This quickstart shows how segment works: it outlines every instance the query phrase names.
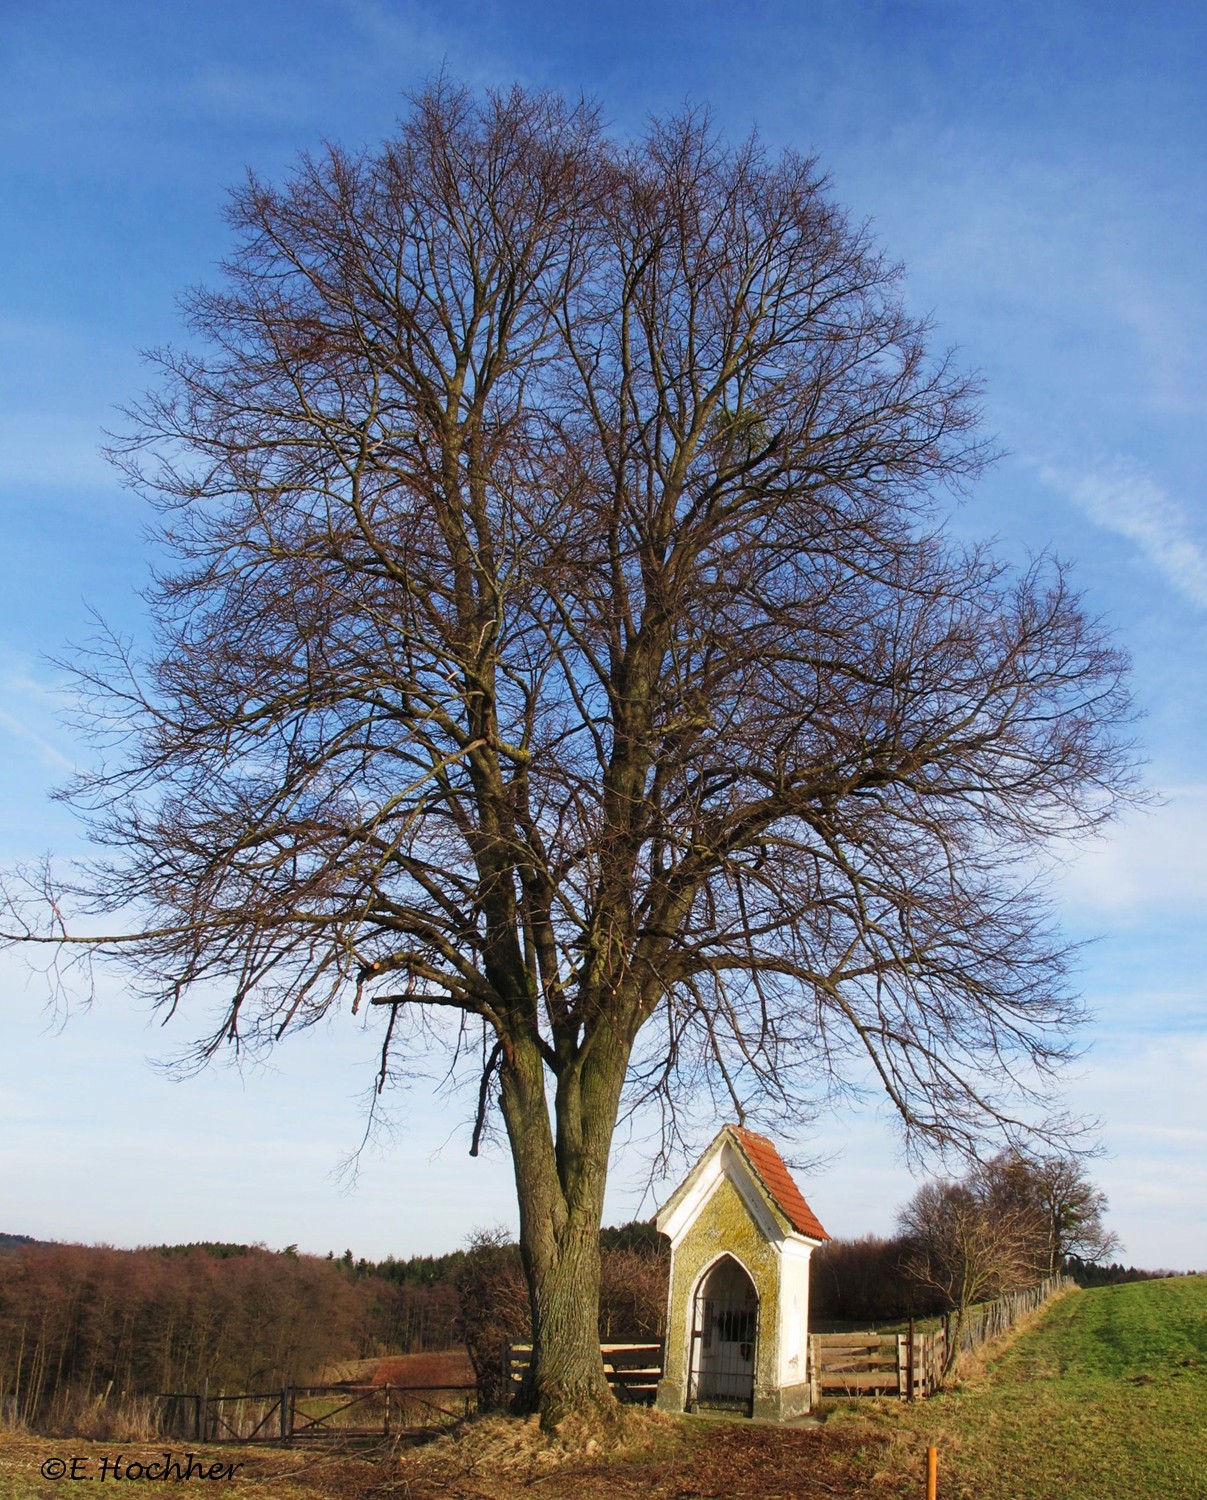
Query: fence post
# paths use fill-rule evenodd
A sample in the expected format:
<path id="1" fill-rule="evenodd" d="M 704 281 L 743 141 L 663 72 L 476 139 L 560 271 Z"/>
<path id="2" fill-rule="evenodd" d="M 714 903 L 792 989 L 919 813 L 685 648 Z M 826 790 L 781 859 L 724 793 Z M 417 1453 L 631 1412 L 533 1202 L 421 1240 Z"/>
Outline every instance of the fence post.
<path id="1" fill-rule="evenodd" d="M 286 1441 L 288 1437 L 287 1414 L 287 1408 L 289 1392 L 288 1386 L 283 1386 L 280 1392 L 279 1435 L 282 1442 Z"/>
<path id="2" fill-rule="evenodd" d="M 915 1319 L 911 1314 L 908 1325 L 908 1376 L 907 1380 L 908 1390 L 907 1400 L 913 1402 L 916 1398 L 916 1392 L 915 1388 L 917 1375 L 916 1362 L 916 1344 Z"/>

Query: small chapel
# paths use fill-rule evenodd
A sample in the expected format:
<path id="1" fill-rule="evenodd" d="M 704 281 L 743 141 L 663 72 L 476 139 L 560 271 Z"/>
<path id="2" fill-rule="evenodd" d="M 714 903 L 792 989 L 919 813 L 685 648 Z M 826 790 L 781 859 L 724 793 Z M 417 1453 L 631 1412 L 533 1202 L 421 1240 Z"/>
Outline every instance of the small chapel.
<path id="1" fill-rule="evenodd" d="M 656 1217 L 657 1228 L 671 1240 L 671 1263 L 664 1367 L 656 1398 L 659 1409 L 670 1411 L 728 1410 L 763 1419 L 784 1420 L 807 1412 L 811 1403 L 808 1364 L 809 1274 L 811 1252 L 829 1237 L 794 1182 L 778 1150 L 768 1138 L 735 1124 L 725 1125 Z"/>

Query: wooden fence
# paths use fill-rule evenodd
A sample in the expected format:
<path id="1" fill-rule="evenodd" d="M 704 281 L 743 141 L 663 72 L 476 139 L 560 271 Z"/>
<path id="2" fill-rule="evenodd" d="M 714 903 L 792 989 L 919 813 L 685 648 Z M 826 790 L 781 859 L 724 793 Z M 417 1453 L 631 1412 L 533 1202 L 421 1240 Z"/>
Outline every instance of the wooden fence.
<path id="1" fill-rule="evenodd" d="M 609 1386 L 620 1401 L 638 1404 L 653 1404 L 663 1367 L 663 1347 L 661 1343 L 602 1343 L 600 1347 Z M 532 1343 L 509 1343 L 504 1346 L 504 1372 L 509 1387 L 515 1389 L 522 1383 L 531 1359 Z"/>
<path id="2" fill-rule="evenodd" d="M 1060 1292 L 1076 1286 L 1074 1278 L 1062 1275 L 1047 1278 L 1034 1287 L 1009 1294 L 992 1302 L 976 1305 L 968 1310 L 960 1335 L 960 1352 L 969 1352 L 988 1340 L 1002 1334 L 1028 1313 L 1037 1309 Z"/>
<path id="3" fill-rule="evenodd" d="M 908 1333 L 883 1335 L 854 1333 L 810 1335 L 810 1356 L 813 1397 L 894 1395 L 909 1400 L 927 1396 L 942 1387 L 949 1362 L 949 1347 L 955 1334 L 953 1317 L 949 1313 L 942 1326 L 932 1332 L 919 1332 L 911 1325 Z M 1001 1334 L 1059 1292 L 1075 1284 L 1071 1277 L 1059 1276 L 1046 1279 L 1037 1286 L 969 1309 L 958 1334 L 956 1357 Z"/>
<path id="4" fill-rule="evenodd" d="M 826 1334 L 810 1336 L 810 1349 L 814 1400 L 822 1396 L 898 1396 L 905 1400 L 928 1395 L 941 1386 L 947 1346 L 945 1328 L 932 1333 L 896 1334 Z"/>
<path id="5" fill-rule="evenodd" d="M 820 1334 L 809 1337 L 813 1402 L 823 1396 L 895 1396 L 905 1400 L 926 1397 L 942 1387 L 947 1369 L 949 1345 L 955 1334 L 955 1320 L 950 1314 L 936 1330 L 923 1332 L 912 1327 L 905 1333 L 882 1335 L 871 1333 Z M 959 1330 L 957 1356 L 1001 1334 L 1059 1292 L 1076 1284 L 1069 1277 L 1060 1276 L 1046 1279 L 1034 1287 L 969 1309 Z M 649 1404 L 654 1401 L 663 1363 L 662 1345 L 654 1343 L 606 1343 L 600 1345 L 608 1383 L 621 1401 Z M 508 1386 L 514 1390 L 521 1384 L 531 1359 L 531 1343 L 504 1345 L 503 1366 Z"/>

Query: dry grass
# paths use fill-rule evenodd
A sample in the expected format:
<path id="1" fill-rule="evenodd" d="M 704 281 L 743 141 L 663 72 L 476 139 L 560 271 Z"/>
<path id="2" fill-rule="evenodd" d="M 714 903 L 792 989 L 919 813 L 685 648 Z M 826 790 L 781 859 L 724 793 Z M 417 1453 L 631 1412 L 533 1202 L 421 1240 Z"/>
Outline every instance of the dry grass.
<path id="1" fill-rule="evenodd" d="M 453 1349 L 341 1362 L 325 1367 L 314 1380 L 315 1385 L 347 1383 L 352 1384 L 390 1385 L 401 1387 L 435 1387 L 448 1388 L 475 1384 L 474 1368 L 465 1349 Z"/>
<path id="2" fill-rule="evenodd" d="M 522 1424 L 506 1418 L 488 1418 L 411 1456 L 398 1469 L 406 1500 L 434 1500 L 438 1494 L 464 1500 L 509 1500 L 535 1486 L 559 1500 L 690 1500 L 694 1497 L 723 1497 L 727 1500 L 827 1500 L 838 1494 L 849 1500 L 886 1496 L 874 1479 L 890 1439 L 877 1431 L 832 1433 L 816 1428 L 789 1428 L 735 1421 L 674 1418 L 630 1409 L 608 1430 L 581 1431 L 569 1426 L 552 1435 L 542 1433 L 535 1420 Z"/>
<path id="3" fill-rule="evenodd" d="M 690 1500 L 694 1497 L 721 1496 L 728 1500 L 871 1500 L 887 1493 L 874 1480 L 889 1439 L 871 1432 L 781 1429 L 747 1423 L 680 1420 L 631 1409 L 604 1430 L 583 1431 L 569 1425 L 553 1435 L 542 1432 L 537 1423 L 496 1416 L 465 1424 L 458 1432 L 417 1449 L 354 1454 L 228 1446 L 173 1445 L 175 1460 L 192 1451 L 205 1463 L 235 1464 L 235 1476 L 218 1487 L 225 1500 L 438 1500 L 510 1500 L 529 1489 L 552 1500 Z M 63 1482 L 41 1477 L 38 1469 L 46 1460 L 77 1461 L 80 1477 L 99 1479 L 101 1460 L 122 1454 L 123 1464 L 161 1462 L 169 1444 L 102 1442 L 11 1434 L 0 1437 L 0 1500 L 47 1500 L 64 1495 Z M 156 1491 L 188 1489 L 187 1483 L 155 1484 Z"/>
<path id="4" fill-rule="evenodd" d="M 214 1482 L 191 1480 L 151 1483 L 151 1490 L 181 1494 L 218 1493 L 226 1500 L 359 1500 L 381 1493 L 390 1475 L 379 1455 L 320 1454 L 306 1451 L 191 1444 L 166 1440 L 128 1442 L 118 1439 L 49 1438 L 21 1433 L 0 1434 L 0 1500 L 65 1500 L 80 1481 L 102 1482 L 102 1461 L 120 1458 L 124 1469 L 131 1464 L 162 1464 L 166 1453 L 183 1468 L 189 1455 L 207 1470 L 213 1464 L 234 1466 L 234 1478 Z M 65 1466 L 68 1473 L 59 1479 L 44 1476 L 43 1466 L 57 1461 Z M 76 1483 L 67 1477 L 75 1461 Z M 107 1482 L 115 1482 L 111 1469 Z"/>

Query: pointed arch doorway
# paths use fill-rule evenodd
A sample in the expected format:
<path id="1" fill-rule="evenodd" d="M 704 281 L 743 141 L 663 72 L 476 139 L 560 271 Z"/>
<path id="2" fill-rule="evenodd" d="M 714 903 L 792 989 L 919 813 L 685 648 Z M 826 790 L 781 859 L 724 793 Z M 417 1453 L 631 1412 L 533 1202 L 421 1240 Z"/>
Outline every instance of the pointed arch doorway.
<path id="1" fill-rule="evenodd" d="M 730 1255 L 722 1255 L 700 1280 L 694 1299 L 687 1409 L 720 1409 L 753 1413 L 755 1360 L 757 1350 L 759 1299 L 754 1283 L 742 1265 Z"/>

